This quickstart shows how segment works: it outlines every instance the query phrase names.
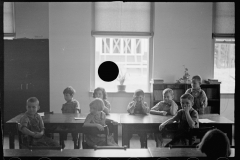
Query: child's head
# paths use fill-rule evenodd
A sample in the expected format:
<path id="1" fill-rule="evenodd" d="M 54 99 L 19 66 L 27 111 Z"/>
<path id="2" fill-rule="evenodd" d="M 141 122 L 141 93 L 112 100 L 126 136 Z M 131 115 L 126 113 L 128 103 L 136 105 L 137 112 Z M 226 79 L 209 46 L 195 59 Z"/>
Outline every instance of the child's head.
<path id="1" fill-rule="evenodd" d="M 64 99 L 67 101 L 71 101 L 73 97 L 76 92 L 70 85 L 69 87 L 65 88 L 63 92 L 64 96 Z"/>
<path id="2" fill-rule="evenodd" d="M 107 95 L 105 89 L 101 87 L 96 87 L 98 88 L 94 89 L 93 98 L 100 98 L 104 100 L 107 99 Z"/>
<path id="3" fill-rule="evenodd" d="M 185 94 L 184 94 L 180 97 L 180 101 L 182 108 L 186 108 L 184 107 L 189 106 L 191 108 L 193 106 L 194 102 L 194 98 L 191 94 L 187 93 Z"/>
<path id="4" fill-rule="evenodd" d="M 202 139 L 202 140 L 198 145 L 199 149 L 209 157 L 213 157 L 217 158 L 222 157 L 229 157 L 231 153 L 230 147 L 230 143 L 228 138 L 225 133 L 218 129 L 214 129 L 207 132 Z"/>
<path id="5" fill-rule="evenodd" d="M 144 91 L 140 89 L 137 89 L 134 94 L 133 96 L 133 100 L 136 100 L 138 102 L 142 100 L 143 100 L 144 96 Z"/>
<path id="6" fill-rule="evenodd" d="M 191 84 L 192 88 L 195 89 L 200 88 L 201 83 L 202 81 L 202 77 L 201 79 L 200 75 L 196 75 L 192 77 Z"/>
<path id="7" fill-rule="evenodd" d="M 174 98 L 173 90 L 169 88 L 167 88 L 163 90 L 163 98 L 164 102 L 168 102 Z"/>
<path id="8" fill-rule="evenodd" d="M 33 114 L 37 113 L 37 112 L 40 108 L 39 104 L 39 100 L 35 97 L 29 97 L 31 98 L 27 99 L 26 104 L 26 108 L 28 113 L 33 115 Z"/>
<path id="9" fill-rule="evenodd" d="M 93 113 L 94 114 L 100 111 L 103 111 L 104 107 L 104 104 L 102 99 L 100 98 L 96 98 L 89 104 L 90 108 L 90 113 Z"/>

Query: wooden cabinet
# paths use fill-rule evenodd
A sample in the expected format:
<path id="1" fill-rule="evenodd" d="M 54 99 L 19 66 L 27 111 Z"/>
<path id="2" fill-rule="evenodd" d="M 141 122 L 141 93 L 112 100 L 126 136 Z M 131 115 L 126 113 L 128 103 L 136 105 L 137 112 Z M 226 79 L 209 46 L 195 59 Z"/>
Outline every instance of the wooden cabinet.
<path id="1" fill-rule="evenodd" d="M 169 88 L 173 89 L 174 93 L 174 100 L 178 105 L 180 110 L 181 106 L 180 105 L 180 99 L 181 95 L 185 93 L 185 91 L 189 88 L 191 88 L 191 84 L 175 83 L 164 83 L 160 84 L 152 84 L 151 87 L 151 108 L 159 102 L 163 100 L 163 96 L 162 93 L 164 89 Z M 204 110 L 206 110 L 206 113 L 215 113 L 220 114 L 220 84 L 202 84 L 201 87 L 205 92 L 208 98 L 208 107 Z"/>
<path id="2" fill-rule="evenodd" d="M 40 102 L 40 112 L 45 111 L 49 111 L 49 39 L 17 39 L 15 40 L 4 40 L 4 123 L 17 115 L 26 111 L 26 100 L 30 97 L 37 97 Z"/>

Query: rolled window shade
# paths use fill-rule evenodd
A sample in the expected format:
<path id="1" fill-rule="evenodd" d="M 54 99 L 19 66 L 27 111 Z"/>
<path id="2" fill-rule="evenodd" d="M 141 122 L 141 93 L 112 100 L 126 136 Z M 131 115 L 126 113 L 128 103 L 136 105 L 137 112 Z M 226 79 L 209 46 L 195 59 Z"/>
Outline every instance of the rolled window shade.
<path id="1" fill-rule="evenodd" d="M 121 32 L 151 32 L 151 3 L 149 2 L 124 2 L 126 3 L 120 2 L 95 2 L 95 12 L 94 17 L 95 15 L 94 23 L 95 21 L 94 30 L 96 32 L 100 31 Z"/>
<path id="2" fill-rule="evenodd" d="M 235 34 L 235 3 L 233 2 L 216 2 L 212 4 L 214 5 L 214 6 L 213 17 L 214 15 L 213 22 L 213 33 L 216 34 Z"/>
<path id="3" fill-rule="evenodd" d="M 3 19 L 4 23 L 4 33 L 10 34 L 11 33 L 15 33 L 14 28 L 14 13 L 13 6 L 13 2 L 4 2 L 4 18 L 3 16 L 4 20 Z"/>

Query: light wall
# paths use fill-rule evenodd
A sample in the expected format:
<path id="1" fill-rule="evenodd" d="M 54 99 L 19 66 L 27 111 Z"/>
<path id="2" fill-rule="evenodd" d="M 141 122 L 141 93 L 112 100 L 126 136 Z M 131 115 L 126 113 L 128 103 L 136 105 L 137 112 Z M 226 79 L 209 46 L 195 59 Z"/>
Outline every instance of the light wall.
<path id="1" fill-rule="evenodd" d="M 90 91 L 90 59 L 94 51 L 93 39 L 91 35 L 92 19 L 91 3 L 87 2 L 76 3 L 44 2 L 40 4 L 35 2 L 17 2 L 15 7 L 16 9 L 16 26 L 17 38 L 21 38 L 25 37 L 30 38 L 49 38 L 50 48 L 49 56 L 50 60 L 50 110 L 57 112 L 61 112 L 61 107 L 64 102 L 63 93 L 64 88 L 70 85 L 74 87 L 77 92 L 75 97 L 80 103 L 82 112 L 89 112 L 88 106 L 92 98 Z M 173 2 L 175 3 L 155 2 L 154 61 L 154 72 L 153 76 L 156 78 L 163 78 L 165 82 L 174 82 L 183 75 L 184 70 L 182 66 L 184 64 L 188 67 L 190 75 L 199 74 L 205 79 L 213 77 L 213 67 L 212 36 L 212 3 L 183 3 Z M 108 99 L 112 106 L 112 112 L 122 113 L 126 111 L 127 104 L 131 101 L 133 93 L 120 94 L 116 93 L 108 93 Z M 234 97 L 221 95 L 221 113 L 229 119 L 234 121 Z M 145 94 L 145 101 L 150 105 L 150 93 Z"/>

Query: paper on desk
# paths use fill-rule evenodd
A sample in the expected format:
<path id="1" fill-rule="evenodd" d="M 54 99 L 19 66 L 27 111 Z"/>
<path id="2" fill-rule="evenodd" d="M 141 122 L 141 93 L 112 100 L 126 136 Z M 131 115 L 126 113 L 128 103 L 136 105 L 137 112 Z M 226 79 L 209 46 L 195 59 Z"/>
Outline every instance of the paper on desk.
<path id="1" fill-rule="evenodd" d="M 38 113 L 40 116 L 44 116 L 44 112 L 40 112 Z"/>
<path id="2" fill-rule="evenodd" d="M 199 122 L 201 123 L 205 123 L 216 122 L 208 119 L 199 119 Z"/>
<path id="3" fill-rule="evenodd" d="M 73 119 L 78 120 L 83 120 L 87 118 L 83 117 L 76 117 Z"/>

